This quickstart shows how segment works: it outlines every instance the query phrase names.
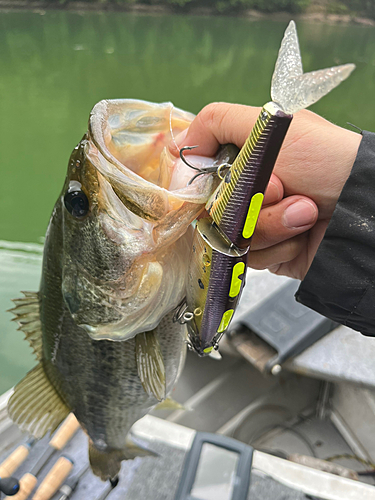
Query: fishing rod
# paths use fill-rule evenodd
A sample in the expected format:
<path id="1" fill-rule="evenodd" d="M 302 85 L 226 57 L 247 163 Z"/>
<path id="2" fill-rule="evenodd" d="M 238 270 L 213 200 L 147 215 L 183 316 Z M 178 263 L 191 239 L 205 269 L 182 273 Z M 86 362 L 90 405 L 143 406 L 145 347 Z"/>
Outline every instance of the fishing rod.
<path id="1" fill-rule="evenodd" d="M 74 463 L 72 459 L 67 456 L 61 456 L 57 461 L 39 486 L 32 498 L 32 500 L 49 500 L 55 493 L 72 470 Z M 13 500 L 27 500 L 34 489 L 37 482 L 37 477 L 41 470 L 45 464 L 41 465 L 36 464 L 29 473 L 26 473 L 19 482 L 20 487 L 18 493 L 12 496 Z M 11 496 L 7 496 L 5 500 Z"/>
<path id="2" fill-rule="evenodd" d="M 13 477 L 6 477 L 8 478 L 0 479 L 0 498 L 1 496 L 1 492 L 4 493 L 9 496 L 13 496 L 17 494 L 20 488 L 20 485 L 17 479 Z"/>
<path id="3" fill-rule="evenodd" d="M 20 466 L 24 462 L 28 456 L 32 447 L 33 447 L 36 441 L 33 437 L 26 442 L 26 443 L 19 446 L 0 464 L 0 492 L 1 492 L 9 496 L 13 496 L 18 493 L 20 486 L 19 481 L 15 478 L 11 476 Z"/>
<path id="4" fill-rule="evenodd" d="M 62 455 L 57 461 L 42 482 L 32 497 L 32 500 L 50 500 L 51 498 L 56 492 L 63 483 L 70 473 L 74 465 L 74 461 L 70 457 Z"/>
<path id="5" fill-rule="evenodd" d="M 18 493 L 12 498 L 15 500 L 26 500 L 34 489 L 37 483 L 37 477 L 45 465 L 56 452 L 61 451 L 77 431 L 79 427 L 79 424 L 73 413 L 71 413 L 52 437 L 47 447 L 38 459 L 31 471 L 23 475 L 19 482 L 20 486 Z M 62 472 L 69 469 L 68 474 L 73 466 L 71 465 L 70 469 L 68 463 L 72 464 L 71 460 L 65 457 L 66 461 L 63 461 L 64 466 L 61 470 Z M 59 458 L 58 462 L 61 467 L 62 463 Z M 66 476 L 64 476 L 62 480 L 64 480 Z M 61 483 L 59 483 L 57 487 L 58 488 Z M 51 495 L 55 494 L 55 490 Z M 57 478 L 60 477 L 58 473 Z"/>
<path id="6" fill-rule="evenodd" d="M 64 483 L 59 489 L 58 491 L 52 499 L 53 500 L 68 500 L 71 496 L 77 487 L 81 479 L 86 473 L 90 468 L 89 463 L 81 468 L 82 469 L 72 476 L 68 476 L 68 479 Z"/>
<path id="7" fill-rule="evenodd" d="M 26 443 L 19 446 L 0 464 L 0 480 L 10 477 L 19 467 L 26 459 L 28 456 L 32 447 L 33 447 L 36 442 L 36 438 L 30 438 Z"/>
<path id="8" fill-rule="evenodd" d="M 74 491 L 77 487 L 81 479 L 89 469 L 89 463 L 88 465 L 83 466 L 80 471 L 71 477 L 61 486 L 59 490 L 51 500 L 68 500 L 71 496 Z M 117 475 L 113 480 L 109 480 L 105 488 L 95 500 L 105 500 L 112 491 L 118 484 L 119 478 Z"/>

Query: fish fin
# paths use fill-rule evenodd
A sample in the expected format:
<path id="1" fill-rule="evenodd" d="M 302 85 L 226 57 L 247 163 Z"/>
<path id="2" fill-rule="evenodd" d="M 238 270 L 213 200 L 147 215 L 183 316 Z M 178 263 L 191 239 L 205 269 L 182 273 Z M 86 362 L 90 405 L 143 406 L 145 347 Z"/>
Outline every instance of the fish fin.
<path id="1" fill-rule="evenodd" d="M 91 468 L 94 474 L 104 481 L 115 478 L 118 474 L 120 470 L 122 460 L 131 460 L 139 456 L 141 457 L 150 456 L 158 456 L 154 452 L 135 444 L 128 439 L 127 440 L 126 445 L 124 449 L 114 449 L 106 451 L 102 451 L 98 450 L 90 439 L 89 442 L 89 459 Z"/>
<path id="2" fill-rule="evenodd" d="M 125 457 L 126 460 L 133 459 L 137 457 L 145 457 L 150 456 L 155 457 L 159 456 L 158 454 L 150 450 L 146 447 L 141 445 L 140 443 L 136 444 L 132 439 L 130 434 L 129 434 L 126 439 L 126 443 L 124 451 Z"/>
<path id="3" fill-rule="evenodd" d="M 186 410 L 186 407 L 180 403 L 169 397 L 168 397 L 157 405 L 154 410 Z"/>
<path id="4" fill-rule="evenodd" d="M 135 353 L 139 378 L 146 393 L 155 397 L 159 401 L 166 399 L 166 380 L 164 363 L 157 335 L 155 331 L 148 331 L 150 332 L 141 333 L 135 336 L 136 342 Z"/>
<path id="5" fill-rule="evenodd" d="M 20 324 L 18 329 L 23 331 L 26 339 L 29 343 L 38 361 L 42 360 L 42 329 L 40 319 L 40 311 L 39 296 L 38 292 L 21 292 L 26 296 L 24 297 L 12 300 L 16 306 L 8 311 L 11 312 L 16 316 L 13 320 Z"/>
<path id="6" fill-rule="evenodd" d="M 19 426 L 21 430 L 30 433 L 37 439 L 42 438 L 49 431 L 53 432 L 58 426 L 67 416 L 71 412 L 62 400 L 49 380 L 41 362 L 36 367 L 29 372 L 17 385 L 8 403 L 8 413 L 11 419 Z"/>

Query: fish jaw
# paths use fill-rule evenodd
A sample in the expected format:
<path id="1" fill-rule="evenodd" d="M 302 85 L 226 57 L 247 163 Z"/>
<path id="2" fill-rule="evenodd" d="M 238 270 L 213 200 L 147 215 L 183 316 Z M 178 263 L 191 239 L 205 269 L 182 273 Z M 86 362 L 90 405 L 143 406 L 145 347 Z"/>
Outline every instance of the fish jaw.
<path id="1" fill-rule="evenodd" d="M 175 308 L 184 297 L 188 255 L 191 244 L 191 223 L 200 213 L 215 184 L 212 176 L 202 176 L 188 186 L 188 180 L 196 173 L 170 154 L 167 145 L 174 136 L 189 125 L 193 115 L 176 109 L 169 103 L 155 104 L 131 100 L 98 102 L 91 115 L 89 131 L 74 151 L 70 160 L 68 173 L 60 201 L 63 214 L 63 271 L 62 292 L 66 304 L 75 322 L 95 340 L 128 340 L 138 333 L 154 329 L 163 317 Z M 82 189 L 88 201 L 89 210 L 86 216 L 76 219 L 64 205 L 67 192 Z M 214 160 L 197 156 L 193 159 L 197 166 L 213 166 Z M 154 161 L 158 156 L 158 166 Z"/>
<path id="2" fill-rule="evenodd" d="M 185 282 L 187 271 L 187 266 L 192 237 L 192 228 L 189 228 L 186 234 L 167 248 L 165 252 L 156 256 L 157 260 L 150 260 L 136 270 L 137 275 L 135 281 L 139 278 L 137 273 L 141 273 L 140 281 L 132 295 L 123 297 L 119 284 L 117 289 L 106 290 L 98 286 L 93 287 L 89 281 L 77 283 L 84 292 L 80 292 L 82 309 L 72 314 L 73 318 L 77 325 L 84 329 L 92 339 L 118 341 L 129 340 L 139 333 L 152 330 L 158 325 L 163 317 L 178 306 L 185 294 Z M 63 289 L 66 298 L 66 280 L 63 280 Z M 91 300 L 84 302 L 88 294 Z M 87 293 L 91 287 L 92 294 Z M 126 275 L 131 277 L 131 271 Z M 122 288 L 126 290 L 125 283 Z M 92 300 L 94 294 L 96 300 Z M 125 277 L 123 284 L 127 281 Z"/>
<path id="3" fill-rule="evenodd" d="M 122 221 L 119 208 L 115 214 L 115 207 L 113 203 L 111 211 L 98 208 L 95 214 L 91 214 L 83 221 L 72 221 L 65 212 L 63 228 L 62 291 L 64 300 L 76 324 L 81 327 L 95 340 L 128 340 L 138 333 L 154 329 L 163 317 L 177 306 L 184 296 L 188 257 L 192 236 L 191 220 L 189 214 L 177 219 L 180 226 L 177 231 L 173 231 L 174 219 L 170 216 L 170 234 L 158 233 L 158 226 L 154 231 L 151 223 L 137 217 L 120 204 L 122 210 Z M 185 221 L 186 227 L 181 227 L 181 221 Z M 175 241 L 176 233 L 180 236 Z"/>

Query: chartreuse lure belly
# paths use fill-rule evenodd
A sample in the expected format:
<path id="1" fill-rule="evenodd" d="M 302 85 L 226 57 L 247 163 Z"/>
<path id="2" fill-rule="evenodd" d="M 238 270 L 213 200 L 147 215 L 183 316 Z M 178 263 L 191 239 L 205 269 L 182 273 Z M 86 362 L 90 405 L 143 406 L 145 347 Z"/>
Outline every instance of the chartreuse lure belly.
<path id="1" fill-rule="evenodd" d="M 272 101 L 264 105 L 256 122 L 248 138 L 230 169 L 213 194 L 206 205 L 208 215 L 197 222 L 195 230 L 188 274 L 188 281 L 185 313 L 181 317 L 188 325 L 190 346 L 201 356 L 209 354 L 218 347 L 218 342 L 229 325 L 241 295 L 245 280 L 247 256 L 262 204 L 265 190 L 294 113 L 314 103 L 348 77 L 354 68 L 353 63 L 303 74 L 301 58 L 295 24 L 292 20 L 285 31 L 272 79 L 271 92 Z"/>

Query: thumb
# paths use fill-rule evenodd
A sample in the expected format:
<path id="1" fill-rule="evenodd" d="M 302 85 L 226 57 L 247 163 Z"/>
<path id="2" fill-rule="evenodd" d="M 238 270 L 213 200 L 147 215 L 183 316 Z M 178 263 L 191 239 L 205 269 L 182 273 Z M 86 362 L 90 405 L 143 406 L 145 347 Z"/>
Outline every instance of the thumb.
<path id="1" fill-rule="evenodd" d="M 248 136 L 259 114 L 261 108 L 257 108 L 243 105 L 223 103 L 212 103 L 203 108 L 198 114 L 190 125 L 188 129 L 177 136 L 174 142 L 169 144 L 169 148 L 172 154 L 177 156 L 181 147 L 188 146 L 198 145 L 193 154 L 197 154 L 203 156 L 213 156 L 216 152 L 220 144 L 233 143 L 241 148 Z M 186 154 L 190 153 L 186 150 Z"/>

